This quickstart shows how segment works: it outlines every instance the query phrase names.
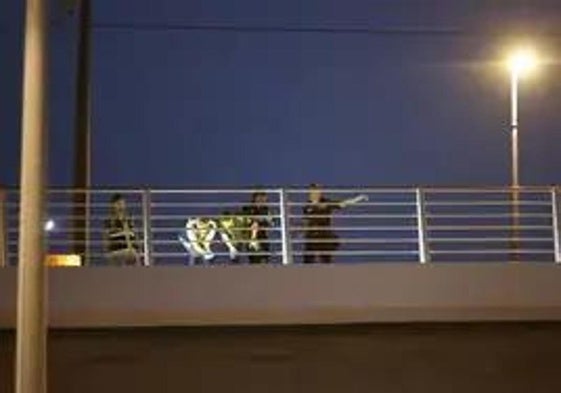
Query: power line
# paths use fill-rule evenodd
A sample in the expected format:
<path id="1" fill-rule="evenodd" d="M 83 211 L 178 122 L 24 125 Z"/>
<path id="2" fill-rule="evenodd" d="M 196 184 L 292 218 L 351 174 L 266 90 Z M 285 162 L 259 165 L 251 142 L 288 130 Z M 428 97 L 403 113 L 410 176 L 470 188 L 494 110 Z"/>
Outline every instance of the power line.
<path id="1" fill-rule="evenodd" d="M 412 27 L 378 28 L 365 26 L 361 27 L 333 27 L 311 26 L 268 26 L 262 25 L 248 26 L 229 24 L 180 24 L 158 23 L 97 23 L 92 27 L 96 30 L 117 31 L 174 32 L 193 31 L 256 33 L 306 33 L 329 34 L 385 36 L 427 37 L 485 37 L 508 36 L 514 34 L 510 32 L 501 32 L 486 30 L 470 30 L 448 27 L 437 28 L 433 27 Z M 556 38 L 561 37 L 561 32 L 543 31 L 535 35 Z"/>
<path id="2" fill-rule="evenodd" d="M 157 24 L 111 23 L 99 23 L 92 26 L 98 30 L 127 30 L 150 31 L 213 31 L 236 32 L 259 33 L 316 33 L 339 34 L 359 34 L 382 35 L 461 35 L 465 33 L 460 30 L 448 28 L 381 28 L 359 27 L 324 27 L 286 26 L 248 26 L 221 24 L 207 24 L 203 25 L 199 24 L 171 24 L 163 23 Z"/>

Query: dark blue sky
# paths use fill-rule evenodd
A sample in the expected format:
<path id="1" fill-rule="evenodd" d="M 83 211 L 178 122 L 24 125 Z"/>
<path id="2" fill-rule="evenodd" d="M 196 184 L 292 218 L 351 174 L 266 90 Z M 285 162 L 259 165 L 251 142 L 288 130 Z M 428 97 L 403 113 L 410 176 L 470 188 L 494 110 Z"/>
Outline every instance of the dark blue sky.
<path id="1" fill-rule="evenodd" d="M 114 1 L 94 0 L 93 121 L 93 180 L 94 184 L 174 186 L 201 185 L 304 184 L 314 181 L 336 185 L 479 184 L 505 184 L 509 182 L 509 78 L 502 67 L 494 63 L 514 41 L 520 38 L 537 43 L 552 64 L 542 67 L 539 74 L 523 82 L 521 102 L 522 182 L 528 184 L 561 183 L 561 68 L 555 61 L 561 58 L 561 1 L 339 0 L 159 0 Z M 71 184 L 76 21 L 59 7 L 60 0 L 52 0 L 50 42 L 50 181 L 58 186 Z M 0 5 L 0 184 L 18 184 L 20 127 L 23 0 L 3 0 Z M 453 34 L 398 34 L 404 30 L 451 30 Z M 355 29 L 387 30 L 393 34 L 351 32 Z M 222 26 L 228 29 L 184 29 L 195 26 Z"/>

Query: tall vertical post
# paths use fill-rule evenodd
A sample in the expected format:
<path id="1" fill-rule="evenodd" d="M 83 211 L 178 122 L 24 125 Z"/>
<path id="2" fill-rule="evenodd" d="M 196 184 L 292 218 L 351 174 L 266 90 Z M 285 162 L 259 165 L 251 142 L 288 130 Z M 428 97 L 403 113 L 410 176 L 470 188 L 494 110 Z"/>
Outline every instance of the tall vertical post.
<path id="1" fill-rule="evenodd" d="M 554 246 L 554 261 L 557 263 L 561 263 L 561 237 L 560 218 L 560 208 L 559 203 L 558 192 L 556 187 L 552 187 L 551 192 L 552 216 L 552 223 Z"/>
<path id="2" fill-rule="evenodd" d="M 151 218 L 151 194 L 149 189 L 144 189 L 142 195 L 142 206 L 143 228 L 143 265 L 148 267 L 151 263 L 152 251 L 152 241 Z"/>
<path id="3" fill-rule="evenodd" d="M 417 221 L 418 247 L 419 262 L 423 264 L 429 262 L 430 262 L 430 253 L 428 245 L 427 237 L 425 201 L 423 189 L 417 188 L 416 191 L 416 199 Z"/>
<path id="4" fill-rule="evenodd" d="M 17 304 L 16 365 L 16 393 L 46 393 L 46 331 L 44 241 L 43 223 L 44 219 L 44 201 L 46 157 L 47 109 L 47 0 L 27 0 L 25 26 L 23 84 L 21 173 L 20 182 L 21 200 L 19 226 L 19 250 Z"/>
<path id="5" fill-rule="evenodd" d="M 285 189 L 280 189 L 279 192 L 280 216 L 281 232 L 282 254 L 282 261 L 283 265 L 288 265 L 293 263 L 293 259 L 291 247 L 290 228 L 289 223 L 290 217 L 290 213 L 286 191 Z"/>
<path id="6" fill-rule="evenodd" d="M 517 262 L 520 258 L 519 249 L 520 248 L 519 239 L 520 232 L 519 228 L 520 224 L 520 200 L 519 189 L 520 184 L 519 171 L 519 131 L 518 108 L 518 99 L 519 73 L 514 68 L 511 72 L 511 176 L 512 198 L 512 226 L 513 224 L 511 247 L 513 252 L 512 259 Z"/>
<path id="7" fill-rule="evenodd" d="M 84 264 L 89 264 L 90 232 L 90 202 L 91 196 L 89 191 L 91 186 L 91 0 L 80 0 L 78 7 L 78 28 L 79 34 L 77 52 L 76 95 L 75 126 L 74 171 L 74 185 L 75 189 L 74 200 L 75 205 L 74 212 L 75 220 L 74 224 L 75 230 L 75 252 L 84 257 Z"/>
<path id="8" fill-rule="evenodd" d="M 8 231 L 7 224 L 7 216 L 6 195 L 6 191 L 0 187 L 0 267 L 8 266 L 8 252 L 7 235 Z"/>
<path id="9" fill-rule="evenodd" d="M 518 109 L 518 94 L 519 76 L 517 71 L 513 70 L 511 73 L 511 183 L 512 187 L 519 187 L 519 147 L 518 134 L 519 130 Z"/>

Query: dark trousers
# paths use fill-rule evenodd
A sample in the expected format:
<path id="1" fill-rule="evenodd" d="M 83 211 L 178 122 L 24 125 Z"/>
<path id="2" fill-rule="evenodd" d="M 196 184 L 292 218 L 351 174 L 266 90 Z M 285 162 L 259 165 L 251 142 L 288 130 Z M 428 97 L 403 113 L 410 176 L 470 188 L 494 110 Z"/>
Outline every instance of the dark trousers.
<path id="1" fill-rule="evenodd" d="M 304 248 L 305 253 L 304 254 L 303 263 L 314 263 L 318 261 L 322 263 L 332 263 L 332 252 L 338 248 L 337 237 L 335 234 L 330 231 L 315 231 L 307 234 L 306 237 L 306 242 Z"/>
<path id="2" fill-rule="evenodd" d="M 253 250 L 248 247 L 247 251 L 250 253 L 260 254 L 258 255 L 248 255 L 248 259 L 250 264 L 259 264 L 268 263 L 269 258 L 269 254 L 270 248 L 267 237 L 258 237 L 259 243 L 259 250 Z"/>
<path id="3" fill-rule="evenodd" d="M 306 254 L 305 254 L 303 259 L 303 263 L 309 264 L 310 263 L 315 263 L 317 259 L 318 261 L 322 263 L 331 263 L 332 261 L 332 256 L 331 254 L 327 254 L 315 252 L 313 252 L 306 250 Z"/>

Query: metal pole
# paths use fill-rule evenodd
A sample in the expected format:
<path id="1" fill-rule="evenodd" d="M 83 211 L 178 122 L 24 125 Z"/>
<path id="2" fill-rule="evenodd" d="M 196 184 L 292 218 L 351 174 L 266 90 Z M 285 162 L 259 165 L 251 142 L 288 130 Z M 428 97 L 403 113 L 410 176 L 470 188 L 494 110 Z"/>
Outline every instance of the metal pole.
<path id="1" fill-rule="evenodd" d="M 423 264 L 430 261 L 430 254 L 427 239 L 426 217 L 424 195 L 424 193 L 419 187 L 416 191 L 416 198 L 417 220 L 418 244 L 419 262 Z"/>
<path id="2" fill-rule="evenodd" d="M 511 172 L 512 177 L 511 182 L 512 187 L 519 187 L 519 149 L 518 134 L 519 130 L 518 111 L 518 87 L 519 77 L 517 72 L 513 70 L 511 73 Z"/>
<path id="3" fill-rule="evenodd" d="M 143 227 L 143 256 L 144 266 L 150 266 L 151 262 L 152 250 L 152 245 L 151 214 L 151 194 L 149 189 L 144 189 L 142 196 L 142 205 Z"/>
<path id="4" fill-rule="evenodd" d="M 513 260 L 517 261 L 520 257 L 518 251 L 520 247 L 519 241 L 520 229 L 519 231 L 520 222 L 519 189 L 519 131 L 518 108 L 518 99 L 519 75 L 516 70 L 512 70 L 511 73 L 511 176 L 512 198 L 512 217 L 513 229 L 512 238 Z"/>
<path id="5" fill-rule="evenodd" d="M 21 196 L 20 215 L 17 308 L 16 361 L 16 393 L 46 393 L 46 331 L 44 243 L 43 223 L 44 219 L 44 201 L 46 157 L 47 111 L 47 0 L 27 0 L 25 32 L 23 80 L 22 137 L 21 168 L 20 186 Z"/>
<path id="6" fill-rule="evenodd" d="M 279 191 L 280 213 L 281 234 L 282 250 L 282 261 L 283 265 L 288 265 L 293 263 L 293 259 L 291 247 L 290 236 L 289 219 L 290 221 L 289 213 L 290 213 L 286 191 L 287 190 L 281 189 Z"/>
<path id="7" fill-rule="evenodd" d="M 558 193 L 556 187 L 552 187 L 551 192 L 552 214 L 553 237 L 554 241 L 554 259 L 556 263 L 561 263 L 561 242 L 560 223 L 560 219 L 559 214 L 560 214 Z"/>
<path id="8" fill-rule="evenodd" d="M 79 33 L 77 53 L 76 94 L 74 167 L 74 186 L 77 190 L 74 196 L 75 206 L 74 213 L 76 217 L 74 225 L 76 230 L 75 241 L 75 252 L 83 256 L 85 265 L 89 264 L 90 232 L 90 202 L 91 196 L 89 191 L 91 187 L 91 4 L 90 0 L 80 0 L 78 8 L 78 29 Z"/>
<path id="9" fill-rule="evenodd" d="M 0 188 L 0 267 L 8 266 L 7 249 L 7 218 L 6 195 L 6 191 Z"/>

